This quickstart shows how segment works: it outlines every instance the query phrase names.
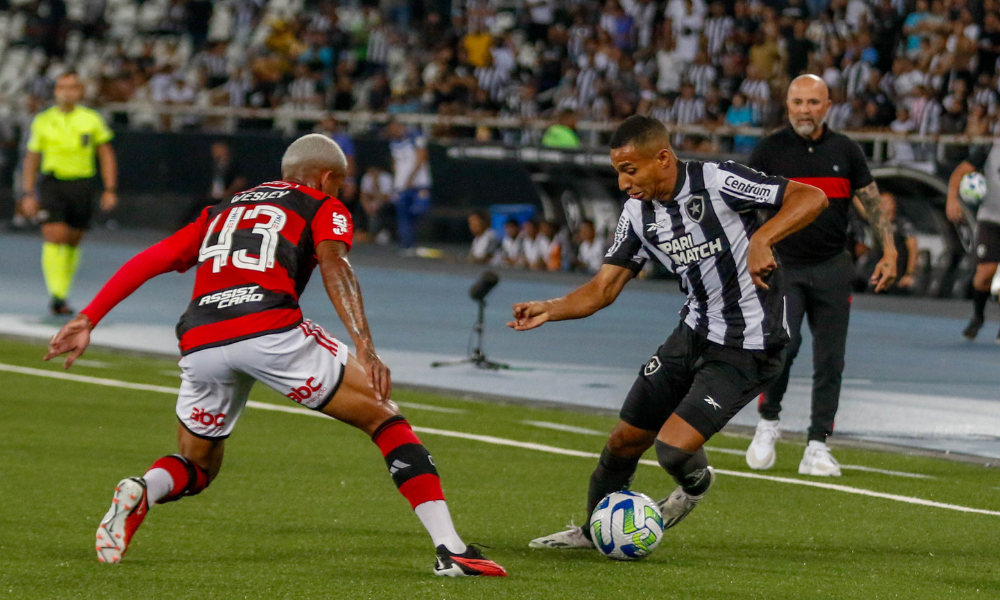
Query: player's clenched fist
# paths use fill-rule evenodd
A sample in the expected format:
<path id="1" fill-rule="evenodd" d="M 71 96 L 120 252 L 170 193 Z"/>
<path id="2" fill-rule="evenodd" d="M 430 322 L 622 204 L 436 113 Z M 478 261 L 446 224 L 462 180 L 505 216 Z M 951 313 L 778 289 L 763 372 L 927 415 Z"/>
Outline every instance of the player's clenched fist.
<path id="1" fill-rule="evenodd" d="M 507 326 L 519 331 L 523 331 L 532 329 L 541 325 L 549 320 L 549 316 L 547 303 L 535 301 L 521 303 L 515 304 L 513 308 L 514 321 L 508 322 Z"/>
<path id="2" fill-rule="evenodd" d="M 749 246 L 748 256 L 747 260 L 749 273 L 754 284 L 758 287 L 765 290 L 770 288 L 763 280 L 767 277 L 778 267 L 771 248 L 767 243 L 757 242 L 752 237 Z"/>

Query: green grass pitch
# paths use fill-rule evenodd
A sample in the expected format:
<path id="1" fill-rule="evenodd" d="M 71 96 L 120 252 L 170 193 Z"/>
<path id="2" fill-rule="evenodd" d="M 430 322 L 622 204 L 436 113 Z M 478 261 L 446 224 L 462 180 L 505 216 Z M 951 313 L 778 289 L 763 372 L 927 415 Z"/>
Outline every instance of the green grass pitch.
<path id="1" fill-rule="evenodd" d="M 581 520 L 587 481 L 595 460 L 422 433 L 422 439 L 436 458 L 456 525 L 466 541 L 490 545 L 487 555 L 508 567 L 509 578 L 444 580 L 432 576 L 433 548 L 418 521 L 393 486 L 377 448 L 361 433 L 334 421 L 248 408 L 227 444 L 225 464 L 218 479 L 200 496 L 153 508 L 121 565 L 98 564 L 94 551 L 94 532 L 119 478 L 141 474 L 156 457 L 175 451 L 174 397 L 163 393 L 137 391 L 0 371 L 0 598 L 301 598 L 500 599 L 504 598 L 835 599 L 1000 599 L 1000 516 L 967 513 L 790 484 L 720 475 L 707 498 L 683 524 L 669 531 L 653 556 L 638 563 L 615 563 L 591 551 L 549 551 L 527 549 L 528 540 Z M 604 443 L 600 437 L 531 427 L 522 421 L 548 421 L 602 431 L 610 430 L 612 418 L 582 413 L 476 401 L 398 390 L 396 400 L 461 410 L 453 413 L 403 409 L 414 425 L 511 439 L 597 453 Z M 928 475 L 926 480 L 850 470 L 835 484 L 995 511 L 1000 510 L 1000 481 L 996 469 L 944 460 L 841 448 L 836 454 L 843 463 Z M 172 361 L 93 351 L 73 374 L 176 387 L 178 366 Z M 42 346 L 0 339 L 0 363 L 55 370 L 59 365 L 41 363 Z M 741 456 L 714 452 L 710 448 L 745 449 L 746 439 L 719 435 L 709 443 L 712 463 L 722 469 L 748 471 Z M 632 488 L 658 498 L 674 487 L 660 468 L 642 465 Z M 801 445 L 781 442 L 773 475 L 796 479 Z M 287 399 L 259 385 L 252 399 L 293 407 Z"/>

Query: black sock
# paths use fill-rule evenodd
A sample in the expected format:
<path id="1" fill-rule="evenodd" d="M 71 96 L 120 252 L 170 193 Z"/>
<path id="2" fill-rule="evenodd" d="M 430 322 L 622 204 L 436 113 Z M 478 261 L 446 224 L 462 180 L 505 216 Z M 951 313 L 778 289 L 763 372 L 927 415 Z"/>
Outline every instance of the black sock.
<path id="1" fill-rule="evenodd" d="M 708 469 L 707 455 L 703 447 L 692 453 L 656 440 L 655 445 L 658 461 L 682 488 L 685 493 L 694 496 L 699 496 L 707 490 L 711 482 L 711 478 Z"/>
<path id="2" fill-rule="evenodd" d="M 984 313 L 985 307 L 991 295 L 989 291 L 973 290 L 974 317 L 984 321 Z"/>
<path id="3" fill-rule="evenodd" d="M 589 523 L 590 518 L 598 503 L 610 493 L 626 489 L 630 486 L 638 464 L 639 458 L 632 459 L 615 456 L 606 446 L 602 451 L 598 466 L 591 475 L 588 493 L 586 518 L 583 527 L 586 537 L 590 538 Z"/>

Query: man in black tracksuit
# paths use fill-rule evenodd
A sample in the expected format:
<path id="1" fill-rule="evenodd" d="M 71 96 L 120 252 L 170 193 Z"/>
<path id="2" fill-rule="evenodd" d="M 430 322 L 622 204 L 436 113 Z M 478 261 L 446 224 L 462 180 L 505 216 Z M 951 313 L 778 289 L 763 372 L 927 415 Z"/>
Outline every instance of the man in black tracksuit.
<path id="1" fill-rule="evenodd" d="M 805 75 L 793 80 L 786 100 L 791 126 L 763 139 L 755 148 L 747 164 L 755 169 L 818 187 L 828 195 L 829 206 L 813 223 L 774 246 L 786 281 L 786 318 L 791 337 L 783 372 L 764 395 L 759 407 L 761 419 L 746 458 L 751 469 L 770 469 L 775 460 L 775 442 L 780 435 L 778 424 L 781 401 L 787 389 L 790 369 L 801 344 L 802 317 L 807 317 L 813 336 L 814 369 L 811 425 L 808 431 L 809 443 L 799 467 L 799 474 L 822 476 L 840 476 L 839 464 L 830 454 L 825 442 L 832 431 L 840 393 L 854 272 L 851 258 L 846 249 L 848 218 L 851 200 L 872 226 L 876 241 L 881 241 L 884 253 L 873 274 L 872 281 L 878 292 L 887 290 L 896 278 L 896 257 L 891 223 L 881 212 L 879 191 L 870 173 L 862 149 L 845 135 L 829 130 L 823 122 L 830 104 L 828 87 L 817 76 Z"/>

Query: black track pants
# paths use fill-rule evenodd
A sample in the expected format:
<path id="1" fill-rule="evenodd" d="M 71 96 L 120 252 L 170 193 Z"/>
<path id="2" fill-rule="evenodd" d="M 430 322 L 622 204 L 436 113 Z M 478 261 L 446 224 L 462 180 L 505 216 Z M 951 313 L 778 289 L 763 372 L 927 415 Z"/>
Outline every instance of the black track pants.
<path id="1" fill-rule="evenodd" d="M 823 441 L 832 433 L 839 400 L 844 363 L 851 297 L 851 286 L 854 272 L 850 256 L 846 252 L 822 263 L 805 266 L 785 267 L 784 280 L 786 287 L 786 315 L 791 337 L 783 370 L 766 394 L 758 409 L 764 419 L 778 419 L 782 399 L 787 389 L 790 369 L 801 345 L 801 329 L 803 318 L 807 317 L 813 340 L 814 373 L 813 377 L 811 425 L 808 431 L 808 439 Z"/>

